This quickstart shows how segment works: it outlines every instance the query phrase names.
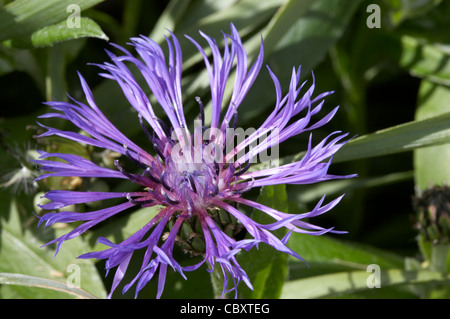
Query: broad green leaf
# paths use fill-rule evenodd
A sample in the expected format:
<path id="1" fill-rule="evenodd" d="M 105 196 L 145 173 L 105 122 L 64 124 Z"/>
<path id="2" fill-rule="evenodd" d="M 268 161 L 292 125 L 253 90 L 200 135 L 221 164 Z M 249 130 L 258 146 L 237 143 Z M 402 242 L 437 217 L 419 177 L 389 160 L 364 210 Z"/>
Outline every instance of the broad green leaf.
<path id="1" fill-rule="evenodd" d="M 102 282 L 92 261 L 76 259 L 80 255 L 86 252 L 87 246 L 81 238 L 72 239 L 64 243 L 56 258 L 54 247 L 40 247 L 45 243 L 65 233 L 71 229 L 57 228 L 36 228 L 37 218 L 29 214 L 25 224 L 19 215 L 19 204 L 12 200 L 9 212 L 2 212 L 1 219 L 1 228 L 0 239 L 2 244 L 0 248 L 0 272 L 19 274 L 54 280 L 59 280 L 66 283 L 73 279 L 79 279 L 78 284 L 82 289 L 99 298 L 107 297 Z M 9 286 L 3 285 L 1 291 L 2 297 L 17 298 L 67 298 L 67 295 L 50 290 L 43 290 L 35 291 L 22 286 Z"/>
<path id="2" fill-rule="evenodd" d="M 18 0 L 10 3 L 0 10 L 0 41 L 13 38 L 24 36 L 40 29 L 46 26 L 57 23 L 70 18 L 72 14 L 76 14 L 103 1 L 104 0 L 79 0 L 75 1 L 71 0 Z"/>
<path id="3" fill-rule="evenodd" d="M 238 261 L 248 275 L 253 286 L 254 290 L 252 291 L 243 285 L 239 287 L 239 298 L 253 298 L 257 299 L 264 298 L 279 298 L 283 284 L 287 275 L 287 255 L 276 250 L 264 244 L 260 244 L 258 249 L 254 248 L 247 252 L 242 252 L 238 257 Z M 263 188 L 257 202 L 287 213 L 287 198 L 285 185 L 277 185 Z M 263 213 L 255 210 L 252 215 L 252 219 L 261 224 L 267 224 L 275 221 Z M 273 232 L 279 239 L 286 233 L 285 229 L 280 229 Z"/>
<path id="4" fill-rule="evenodd" d="M 432 185 L 441 185 L 450 183 L 450 144 L 441 145 L 419 149 L 414 151 L 414 163 L 416 184 L 419 190 L 424 190 Z M 416 120 L 426 120 L 430 118 L 435 118 L 441 116 L 446 116 L 450 110 L 450 88 L 424 80 L 421 84 L 418 96 L 418 107 L 416 113 Z M 450 141 L 449 137 L 446 142 Z"/>
<path id="5" fill-rule="evenodd" d="M 108 40 L 108 38 L 98 25 L 92 20 L 88 18 L 82 17 L 80 20 L 80 27 L 69 28 L 66 21 L 61 22 L 53 25 L 47 26 L 33 33 L 31 37 L 31 41 L 33 46 L 37 47 L 50 46 L 56 43 L 68 40 L 76 39 L 84 37 L 92 37 L 99 38 L 104 40 Z"/>
<path id="6" fill-rule="evenodd" d="M 63 282 L 51 279 L 25 275 L 19 274 L 4 273 L 0 273 L 0 284 L 7 285 L 17 285 L 29 287 L 34 287 L 47 289 L 65 293 L 76 297 L 82 299 L 95 299 L 96 297 L 85 291 L 77 287 L 70 286 L 65 282 Z"/>
<path id="7" fill-rule="evenodd" d="M 308 263 L 320 263 L 325 265 L 344 266 L 352 268 L 365 268 L 370 264 L 377 264 L 384 268 L 400 268 L 403 264 L 403 258 L 390 252 L 366 245 L 359 244 L 339 239 L 328 237 L 325 235 L 319 236 L 315 236 L 293 233 L 289 241 L 289 247 L 298 253 Z M 308 271 L 314 271 L 312 266 L 308 269 L 306 266 L 302 268 L 305 273 L 301 275 L 308 275 Z M 303 264 L 303 263 L 293 258 L 293 261 Z M 345 237 L 345 234 L 340 236 Z"/>
<path id="8" fill-rule="evenodd" d="M 336 297 L 345 294 L 366 291 L 373 289 L 379 289 L 371 286 L 376 272 L 366 271 L 352 271 L 336 273 L 306 278 L 288 282 L 284 285 L 281 298 L 300 299 L 325 298 Z M 450 278 L 438 272 L 426 271 L 427 270 L 417 271 L 406 271 L 399 269 L 382 270 L 379 272 L 380 288 L 409 284 L 413 285 L 435 283 L 450 285 Z"/>

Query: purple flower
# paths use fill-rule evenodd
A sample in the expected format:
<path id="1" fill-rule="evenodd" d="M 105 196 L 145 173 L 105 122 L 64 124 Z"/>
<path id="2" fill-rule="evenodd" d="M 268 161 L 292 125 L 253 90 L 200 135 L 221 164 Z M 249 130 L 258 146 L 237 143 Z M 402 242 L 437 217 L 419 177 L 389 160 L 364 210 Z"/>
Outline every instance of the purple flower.
<path id="1" fill-rule="evenodd" d="M 279 81 L 272 71 L 268 70 L 275 86 L 276 102 L 272 112 L 259 128 L 244 132 L 237 127 L 237 110 L 259 73 L 263 60 L 263 44 L 255 63 L 249 69 L 247 56 L 237 30 L 231 24 L 231 35 L 224 34 L 224 48 L 221 54 L 215 40 L 200 32 L 210 46 L 212 61 L 198 43 L 187 36 L 203 56 L 210 82 L 212 113 L 207 127 L 202 100 L 196 98 L 201 112 L 191 135 L 184 113 L 181 85 L 182 65 L 182 52 L 178 41 L 174 34 L 167 38 L 168 60 L 159 45 L 147 37 L 132 38 L 130 43 L 138 53 L 139 59 L 122 47 L 114 45 L 123 54 L 119 56 L 107 51 L 112 62 L 98 66 L 106 72 L 101 75 L 117 82 L 131 105 L 137 112 L 142 129 L 153 146 L 151 153 L 132 142 L 111 123 L 96 105 L 93 95 L 84 78 L 79 74 L 87 105 L 72 99 L 72 103 L 55 101 L 46 103 L 57 112 L 45 114 L 42 118 L 58 117 L 70 121 L 85 134 L 43 126 L 48 130 L 40 137 L 55 135 L 74 141 L 119 153 L 136 166 L 137 172 L 124 169 L 122 160 L 115 162 L 115 168 L 108 168 L 76 155 L 41 152 L 41 160 L 37 161 L 47 173 L 37 179 L 57 176 L 125 179 L 140 185 L 139 191 L 121 192 L 90 192 L 59 190 L 51 190 L 45 196 L 50 202 L 41 206 L 45 210 L 56 210 L 69 205 L 121 198 L 122 204 L 89 212 L 64 211 L 45 213 L 38 224 L 52 225 L 56 222 L 79 222 L 73 230 L 47 244 L 57 243 L 56 254 L 64 241 L 76 237 L 109 218 L 135 207 L 164 206 L 161 210 L 138 231 L 121 243 L 113 243 L 105 238 L 99 238 L 99 242 L 107 246 L 106 250 L 84 254 L 80 258 L 106 259 L 106 271 L 116 268 L 110 296 L 123 278 L 134 252 L 138 250 L 145 250 L 140 270 L 131 282 L 124 286 L 124 292 L 136 283 L 136 294 L 159 272 L 157 298 L 162 295 L 168 266 L 184 277 L 184 272 L 193 271 L 206 262 L 211 272 L 216 266 L 221 268 L 225 278 L 223 293 L 236 289 L 241 280 L 252 289 L 249 277 L 237 262 L 236 254 L 243 249 L 247 250 L 262 243 L 301 259 L 300 255 L 286 246 L 292 232 L 317 235 L 335 231 L 310 224 L 304 220 L 325 213 L 338 204 L 342 196 L 325 204 L 323 197 L 312 211 L 301 214 L 287 214 L 243 197 L 244 192 L 256 187 L 279 184 L 306 184 L 339 178 L 349 178 L 355 175 L 337 176 L 328 174 L 332 156 L 345 142 L 346 135 L 335 131 L 314 147 L 310 138 L 303 159 L 290 164 L 276 165 L 276 158 L 266 155 L 269 150 L 276 154 L 278 144 L 293 136 L 319 128 L 331 120 L 338 108 L 315 120 L 329 91 L 313 98 L 314 82 L 304 94 L 299 94 L 305 84 L 300 82 L 300 68 L 293 70 L 287 95 L 283 95 Z M 200 253 L 204 257 L 200 263 L 183 268 L 173 257 L 174 246 L 184 223 L 198 226 L 204 248 Z M 151 93 L 168 118 L 169 126 L 155 115 L 153 104 L 130 70 L 128 64 L 134 65 L 150 89 Z M 218 210 L 228 214 L 251 238 L 242 239 L 227 232 L 218 220 Z M 275 220 L 270 224 L 261 224 L 254 221 L 236 207 L 245 205 L 271 216 Z M 225 105 L 225 85 L 234 70 L 234 83 L 230 101 Z M 285 227 L 288 234 L 280 240 L 271 231 Z M 257 160 L 269 163 L 259 170 L 251 167 Z M 228 288 L 227 277 L 233 280 L 232 289 Z M 172 228 L 165 234 L 169 222 Z"/>

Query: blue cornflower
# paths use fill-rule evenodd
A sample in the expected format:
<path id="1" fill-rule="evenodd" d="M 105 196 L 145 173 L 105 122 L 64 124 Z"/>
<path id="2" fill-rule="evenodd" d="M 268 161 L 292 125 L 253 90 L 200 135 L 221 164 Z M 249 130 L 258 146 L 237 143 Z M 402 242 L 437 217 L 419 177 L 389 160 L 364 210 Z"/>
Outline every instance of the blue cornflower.
<path id="1" fill-rule="evenodd" d="M 65 131 L 39 124 L 48 130 L 39 137 L 55 135 L 77 142 L 122 154 L 141 171 L 137 174 L 126 171 L 117 160 L 114 168 L 107 168 L 80 156 L 71 154 L 40 152 L 41 159 L 37 161 L 46 172 L 37 179 L 57 176 L 125 179 L 140 185 L 141 190 L 126 192 L 89 192 L 62 190 L 50 190 L 44 197 L 51 201 L 41 206 L 44 210 L 57 210 L 69 205 L 121 198 L 122 202 L 114 206 L 88 212 L 64 211 L 46 213 L 40 219 L 39 224 L 51 225 L 57 222 L 67 223 L 78 222 L 74 230 L 46 244 L 57 243 L 56 254 L 64 241 L 74 238 L 113 216 L 135 207 L 148 207 L 159 205 L 164 207 L 138 231 L 122 242 L 114 243 L 101 236 L 97 241 L 109 247 L 102 251 L 87 253 L 78 257 L 104 259 L 107 271 L 117 267 L 109 298 L 122 280 L 135 250 L 145 250 L 141 268 L 132 280 L 124 286 L 124 292 L 136 283 L 136 295 L 159 272 L 157 298 L 162 295 L 168 265 L 184 277 L 184 272 L 192 271 L 207 263 L 210 271 L 219 265 L 225 277 L 223 292 L 229 292 L 227 278 L 232 278 L 234 291 L 242 280 L 252 289 L 248 275 L 237 262 L 236 255 L 241 250 L 248 250 L 260 243 L 264 243 L 280 251 L 301 259 L 297 253 L 286 246 L 292 232 L 316 235 L 337 231 L 313 225 L 303 220 L 325 213 L 338 204 L 342 196 L 324 205 L 324 196 L 310 212 L 299 214 L 287 214 L 245 198 L 243 194 L 253 188 L 279 184 L 307 184 L 339 178 L 349 178 L 355 175 L 337 176 L 328 174 L 332 156 L 344 145 L 346 135 L 335 131 L 314 147 L 310 138 L 304 155 L 299 161 L 281 165 L 270 165 L 260 169 L 250 169 L 255 160 L 290 137 L 319 128 L 331 120 L 338 108 L 316 120 L 312 120 L 321 110 L 328 91 L 313 98 L 314 82 L 304 94 L 299 94 L 305 84 L 300 82 L 300 68 L 293 69 L 287 94 L 283 95 L 279 81 L 273 72 L 267 68 L 275 86 L 276 101 L 274 108 L 261 126 L 244 136 L 237 126 L 237 110 L 257 77 L 263 62 L 263 43 L 254 64 L 249 69 L 247 55 L 237 30 L 231 24 L 231 35 L 224 34 L 224 47 L 222 54 L 214 39 L 200 32 L 211 48 L 212 60 L 196 41 L 187 36 L 203 56 L 210 82 L 212 113 L 207 127 L 202 101 L 197 99 L 201 113 L 191 135 L 184 113 L 181 82 L 182 74 L 182 50 L 174 34 L 167 38 L 168 62 L 161 46 L 145 36 L 131 39 L 131 44 L 140 57 L 138 58 L 121 46 L 113 45 L 123 54 L 118 56 L 107 51 L 112 63 L 97 65 L 106 72 L 101 75 L 117 82 L 131 105 L 137 112 L 142 129 L 154 147 L 153 155 L 130 140 L 111 123 L 96 104 L 92 92 L 83 77 L 79 76 L 87 104 L 72 99 L 68 102 L 53 101 L 46 103 L 57 112 L 45 114 L 42 118 L 58 117 L 70 121 L 84 133 Z M 173 258 L 173 250 L 183 224 L 194 221 L 199 227 L 204 245 L 201 263 L 183 267 Z M 252 239 L 229 235 L 217 219 L 218 209 L 228 213 Z M 135 66 L 150 89 L 151 93 L 168 118 L 169 126 L 155 115 L 153 104 L 128 67 L 128 62 Z M 238 205 L 245 205 L 269 215 L 275 221 L 270 224 L 258 224 L 238 209 Z M 230 101 L 225 105 L 224 97 L 226 84 L 232 70 L 235 78 Z M 288 229 L 287 235 L 281 240 L 270 232 L 283 227 Z"/>

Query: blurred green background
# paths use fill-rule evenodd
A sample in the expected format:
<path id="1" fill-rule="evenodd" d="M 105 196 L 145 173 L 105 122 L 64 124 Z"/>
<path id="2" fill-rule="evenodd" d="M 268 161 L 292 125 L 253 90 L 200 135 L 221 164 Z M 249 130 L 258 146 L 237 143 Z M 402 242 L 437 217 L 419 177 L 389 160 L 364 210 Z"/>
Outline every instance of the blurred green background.
<path id="1" fill-rule="evenodd" d="M 43 243 L 68 230 L 69 225 L 60 225 L 51 229 L 37 228 L 37 216 L 41 213 L 35 204 L 44 191 L 52 187 L 71 189 L 127 189 L 125 184 L 108 184 L 104 181 L 53 180 L 37 185 L 31 181 L 40 173 L 30 161 L 36 156 L 35 149 L 64 151 L 86 156 L 95 153 L 107 161 L 107 155 L 92 152 L 85 147 L 55 138 L 44 140 L 34 138 L 42 129 L 36 124 L 37 116 L 49 111 L 41 102 L 48 100 L 67 100 L 66 91 L 76 99 L 83 99 L 76 71 L 81 72 L 93 90 L 97 104 L 119 129 L 134 140 L 146 143 L 136 117 L 116 84 L 99 76 L 99 68 L 87 64 L 108 61 L 105 49 L 114 50 L 107 41 L 125 46 L 129 38 L 143 33 L 163 45 L 169 29 L 176 34 L 183 48 L 183 97 L 187 115 L 193 119 L 198 111 L 195 95 L 208 102 L 209 81 L 199 53 L 183 35 L 188 34 L 204 45 L 198 29 L 220 41 L 232 21 L 239 31 L 251 61 L 258 53 L 260 37 L 264 36 L 265 62 L 278 77 L 283 88 L 287 90 L 292 67 L 302 65 L 302 79 L 312 83 L 312 70 L 315 77 L 316 93 L 335 91 L 325 102 L 325 112 L 340 104 L 340 109 L 333 121 L 313 133 L 316 142 L 333 131 L 340 130 L 357 137 L 336 154 L 331 172 L 339 174 L 357 173 L 359 178 L 301 186 L 274 189 L 261 193 L 260 199 L 295 213 L 311 209 L 326 192 L 328 201 L 346 192 L 338 207 L 311 222 L 349 232 L 345 235 L 316 237 L 293 235 L 290 244 L 310 265 L 283 257 L 273 250 L 261 249 L 241 259 L 256 286 L 252 293 L 241 284 L 240 298 L 449 298 L 449 196 L 439 197 L 439 202 L 419 200 L 427 188 L 442 186 L 445 194 L 450 172 L 450 89 L 450 2 L 438 0 L 222 0 L 187 0 L 153 1 L 133 0 L 11 1 L 1 0 L 0 5 L 0 143 L 2 155 L 0 159 L 0 298 L 34 298 L 105 297 L 110 288 L 112 276 L 104 277 L 103 263 L 76 259 L 77 255 L 102 248 L 94 242 L 99 234 L 116 240 L 125 238 L 146 221 L 151 211 L 141 210 L 110 222 L 83 237 L 66 242 L 57 257 L 53 259 L 54 247 L 39 248 Z M 263 67 L 260 75 L 239 110 L 239 127 L 257 127 L 275 104 L 275 91 L 268 72 Z M 188 275 L 187 281 L 170 271 L 163 298 L 212 298 L 215 294 L 208 273 L 202 268 Z M 293 138 L 281 145 L 282 161 L 302 157 L 308 135 Z M 80 266 L 82 287 L 56 289 L 73 278 L 69 265 Z M 154 298 L 156 282 L 152 281 L 141 293 L 140 298 Z M 380 282 L 381 288 L 369 288 L 369 278 Z M 419 202 L 423 225 L 418 231 L 418 206 Z M 380 272 L 366 271 L 371 264 L 378 264 Z M 48 121 L 51 126 L 63 128 L 64 122 Z M 133 293 L 122 296 L 119 288 L 113 297 L 134 297 Z M 189 264 L 190 259 L 180 253 L 180 258 Z M 139 257 L 131 267 L 140 267 Z M 67 27 L 78 22 L 80 27 Z"/>

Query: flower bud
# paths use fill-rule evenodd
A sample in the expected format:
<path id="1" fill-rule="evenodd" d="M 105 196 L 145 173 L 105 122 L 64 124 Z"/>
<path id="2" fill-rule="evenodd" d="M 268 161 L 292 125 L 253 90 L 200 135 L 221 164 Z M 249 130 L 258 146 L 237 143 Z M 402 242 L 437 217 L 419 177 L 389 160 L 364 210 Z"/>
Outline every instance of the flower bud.
<path id="1" fill-rule="evenodd" d="M 450 238 L 450 188 L 447 186 L 434 186 L 423 192 L 420 197 L 415 198 L 414 204 L 417 215 L 415 227 L 419 231 L 419 235 L 422 235 L 426 241 L 430 241 L 435 244 L 442 243 L 448 243 Z"/>

